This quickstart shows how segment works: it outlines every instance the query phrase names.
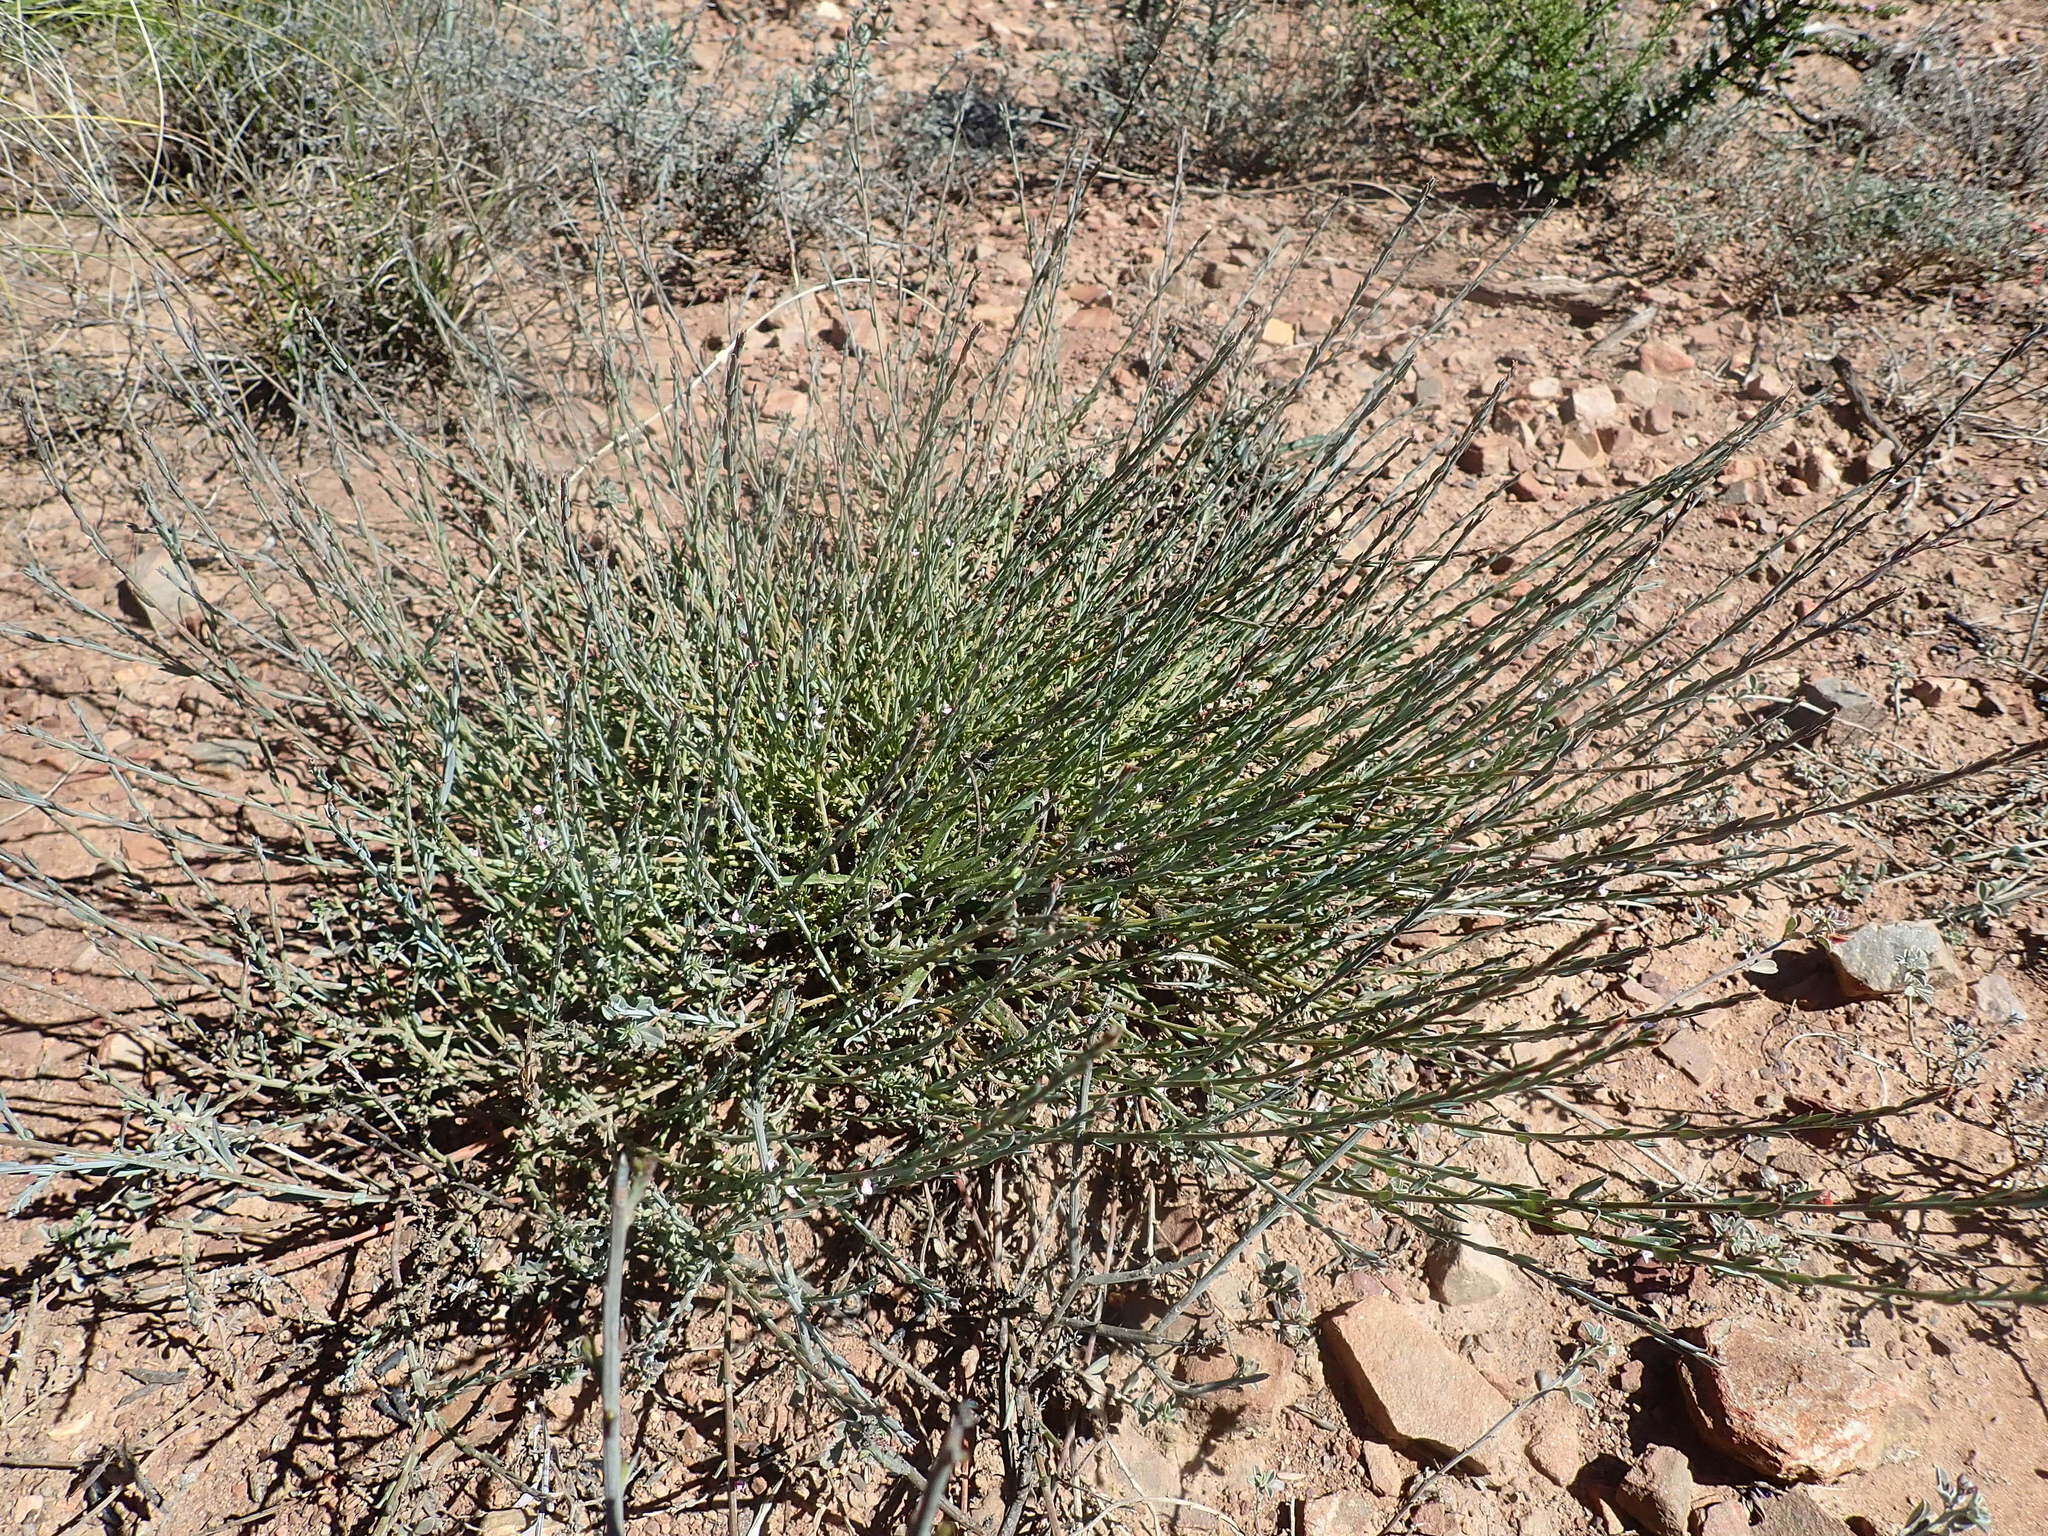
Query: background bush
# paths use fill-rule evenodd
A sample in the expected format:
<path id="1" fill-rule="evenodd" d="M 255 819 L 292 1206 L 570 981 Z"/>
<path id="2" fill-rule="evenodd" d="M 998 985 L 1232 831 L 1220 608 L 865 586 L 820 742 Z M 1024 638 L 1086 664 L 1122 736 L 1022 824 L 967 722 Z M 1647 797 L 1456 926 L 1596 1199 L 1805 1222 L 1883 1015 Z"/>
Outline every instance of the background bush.
<path id="1" fill-rule="evenodd" d="M 1859 72 L 1850 89 L 1804 92 L 1805 103 L 1743 102 L 1707 114 L 1673 136 L 1645 166 L 1646 177 L 1623 195 L 1645 247 L 1681 267 L 1723 257 L 1732 287 L 1794 307 L 1899 286 L 1971 284 L 2034 271 L 2048 248 L 2048 166 L 2038 148 L 2048 140 L 2048 77 L 2036 59 L 1957 61 L 1946 37 L 1937 32 L 1880 50 L 1858 43 L 1842 48 Z"/>
<path id="2" fill-rule="evenodd" d="M 1114 132 L 1107 152 L 1118 161 L 1170 172 L 1179 167 L 1185 152 L 1197 177 L 1241 181 L 1316 173 L 1351 162 L 1378 137 L 1370 109 L 1374 95 L 1374 34 L 1366 10 L 1350 4 L 1311 0 L 1293 14 L 1247 0 L 1209 0 L 1198 5 L 1140 3 L 1122 21 L 1116 53 L 1080 75 L 1068 116 L 1101 132 Z"/>
<path id="3" fill-rule="evenodd" d="M 1696 11 L 1682 4 L 1633 5 L 1626 0 L 1532 0 L 1524 5 L 1490 0 L 1394 0 L 1383 12 L 1383 39 L 1399 98 L 1417 130 L 1429 138 L 1470 146 L 1506 184 L 1539 197 L 1569 194 L 1610 172 L 1728 88 L 1752 86 L 1784 57 L 1819 6 L 1811 0 L 1772 0 Z"/>
<path id="4" fill-rule="evenodd" d="M 1208 172 L 1246 179 L 1310 170 L 1373 174 L 1374 158 L 1423 144 L 1473 156 L 1491 177 L 1518 195 L 1544 199 L 1572 194 L 1616 169 L 1727 90 L 1753 88 L 1787 56 L 1820 6 L 1817 0 L 1765 0 L 1729 7 L 1608 0 L 1394 0 L 1374 5 L 1328 0 L 1286 10 L 1238 0 L 1202 6 L 1140 7 L 1129 25 L 1124 52 L 1094 83 L 1116 110 L 1093 115 L 1119 126 L 1117 152 L 1164 166 L 1185 140 Z"/>
<path id="5" fill-rule="evenodd" d="M 391 393 L 445 379 L 470 360 L 482 318 L 550 265 L 597 249 L 596 224 L 645 255 L 658 283 L 682 282 L 707 259 L 785 270 L 822 226 L 817 190 L 840 172 L 822 145 L 856 102 L 865 30 L 786 80 L 745 85 L 691 27 L 639 16 L 525 10 L 515 22 L 474 0 L 210 0 L 204 4 L 64 19 L 98 39 L 58 66 L 49 41 L 56 23 L 41 12 L 8 17 L 62 111 L 19 119 L 5 140 L 27 206 L 92 211 L 133 242 L 195 210 L 213 221 L 229 260 L 205 280 L 212 303 L 195 312 L 219 346 L 240 354 L 252 394 L 283 401 L 342 379 Z M 51 127 L 60 118 L 75 130 L 62 155 Z M 494 322 L 507 334 L 531 322 L 499 314 Z"/>

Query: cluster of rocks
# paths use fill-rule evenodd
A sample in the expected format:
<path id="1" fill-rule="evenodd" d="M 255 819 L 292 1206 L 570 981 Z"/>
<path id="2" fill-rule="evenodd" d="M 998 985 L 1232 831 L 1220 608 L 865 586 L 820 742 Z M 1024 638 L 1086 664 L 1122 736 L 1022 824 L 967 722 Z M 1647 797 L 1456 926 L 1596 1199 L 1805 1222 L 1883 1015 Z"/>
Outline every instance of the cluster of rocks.
<path id="1" fill-rule="evenodd" d="M 1495 410 L 1492 432 L 1473 441 L 1460 460 L 1460 468 L 1486 478 L 1517 471 L 1508 493 L 1520 501 L 1538 501 L 1548 495 L 1543 468 L 1586 485 L 1610 484 L 1610 466 L 1628 481 L 1628 466 L 1640 457 L 1649 439 L 1670 435 L 1701 408 L 1693 387 L 1682 381 L 1694 368 L 1693 360 L 1675 343 L 1651 341 L 1638 348 L 1637 367 L 1624 371 L 1613 384 L 1591 382 L 1569 386 L 1556 376 L 1537 376 Z"/>
<path id="2" fill-rule="evenodd" d="M 1795 1486 L 1748 1499 L 1724 1488 L 1701 1488 L 1688 1454 L 1673 1445 L 1649 1444 L 1620 1477 L 1602 1480 L 1598 1463 L 1585 1461 L 1572 1436 L 1572 1455 L 1560 1459 L 1555 1435 L 1525 1441 L 1508 1396 L 1445 1342 L 1425 1310 L 1390 1296 L 1372 1296 L 1334 1310 L 1322 1318 L 1322 1345 L 1332 1380 L 1380 1439 L 1414 1461 L 1510 1482 L 1532 1471 L 1621 1516 L 1650 1536 L 1853 1536 L 1852 1529 Z M 1826 1483 L 1880 1463 L 1891 1392 L 1854 1354 L 1826 1342 L 1755 1322 L 1730 1320 L 1697 1332 L 1683 1371 L 1688 1408 L 1702 1444 L 1777 1484 Z M 1345 1529 L 1332 1495 L 1316 1523 L 1334 1534 Z M 1368 1469 L 1373 1486 L 1391 1494 L 1385 1469 Z"/>
<path id="3" fill-rule="evenodd" d="M 1849 679 L 1816 675 L 1804 680 L 1780 715 L 1797 740 L 1808 742 L 1837 737 L 1850 738 L 1887 727 L 1892 717 L 1888 705 Z M 1955 705 L 1987 718 L 2006 714 L 2008 709 L 1995 690 L 1979 678 L 1955 676 L 1921 676 L 1899 689 L 1899 708 L 1929 710 Z"/>
<path id="4" fill-rule="evenodd" d="M 1512 477 L 1507 492 L 1516 500 L 1534 503 L 1569 485 L 1601 487 L 1639 483 L 1651 469 L 1652 441 L 1680 431 L 1703 413 L 1716 385 L 1681 344 L 1654 338 L 1637 347 L 1633 365 L 1606 381 L 1569 382 L 1553 374 L 1531 378 L 1495 408 L 1489 431 L 1468 445 L 1458 463 L 1468 474 L 1490 479 Z M 1778 497 L 1832 496 L 1877 479 L 1897 466 L 1897 449 L 1889 439 L 1860 444 L 1837 430 L 1830 435 L 1817 431 L 1785 445 L 1780 461 L 1755 452 L 1735 456 L 1721 469 L 1720 493 L 1729 521 L 1742 522 L 1746 511 Z M 1732 380 L 1740 414 L 1750 414 L 1790 397 L 1794 387 L 1777 369 L 1763 364 Z M 1418 386 L 1415 403 L 1429 404 Z"/>

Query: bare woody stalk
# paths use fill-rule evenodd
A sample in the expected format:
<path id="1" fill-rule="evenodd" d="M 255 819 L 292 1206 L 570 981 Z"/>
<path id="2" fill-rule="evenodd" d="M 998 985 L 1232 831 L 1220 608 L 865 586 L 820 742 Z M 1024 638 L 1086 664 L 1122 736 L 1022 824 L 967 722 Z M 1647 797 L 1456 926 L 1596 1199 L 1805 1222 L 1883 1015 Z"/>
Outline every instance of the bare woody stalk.
<path id="1" fill-rule="evenodd" d="M 615 1161 L 610 1187 L 610 1223 L 607 1264 L 602 1300 L 600 1378 L 603 1418 L 602 1468 L 608 1536 L 624 1536 L 626 1525 L 624 1498 L 625 1488 L 622 1424 L 622 1369 L 624 1338 L 622 1311 L 626 1250 L 635 1211 L 647 1187 L 649 1169 L 622 1151 Z"/>
<path id="2" fill-rule="evenodd" d="M 927 1477 L 911 1528 L 910 1536 L 929 1536 L 946 1501 L 945 1497 L 948 1483 L 962 1456 L 965 1436 L 976 1421 L 978 1411 L 973 1399 L 962 1399 L 955 1407 L 937 1457 Z"/>

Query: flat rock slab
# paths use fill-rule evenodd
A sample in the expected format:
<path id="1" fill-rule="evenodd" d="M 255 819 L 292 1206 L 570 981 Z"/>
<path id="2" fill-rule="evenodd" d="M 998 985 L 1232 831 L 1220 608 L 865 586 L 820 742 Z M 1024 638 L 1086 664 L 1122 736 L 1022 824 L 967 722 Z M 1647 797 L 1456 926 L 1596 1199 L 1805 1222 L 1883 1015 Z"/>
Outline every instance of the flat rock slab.
<path id="1" fill-rule="evenodd" d="M 1302 1507 L 1301 1536 L 1377 1536 L 1391 1512 L 1384 1502 L 1370 1495 L 1354 1491 L 1340 1491 L 1311 1499 Z"/>
<path id="2" fill-rule="evenodd" d="M 1446 1346 L 1427 1320 L 1410 1307 L 1389 1297 L 1370 1297 L 1324 1315 L 1321 1321 L 1325 1357 L 1338 1381 L 1370 1423 L 1393 1445 L 1432 1460 L 1445 1460 L 1478 1442 L 1509 1410 L 1510 1404 L 1476 1369 Z M 1517 1449 L 1508 1440 L 1511 1429 L 1459 1463 L 1477 1474 L 1498 1473 L 1514 1459 Z"/>
<path id="3" fill-rule="evenodd" d="M 1699 1511 L 1695 1519 L 1693 1536 L 1754 1536 L 1752 1525 L 1747 1509 L 1740 1503 L 1732 1500 L 1710 1504 Z"/>
<path id="4" fill-rule="evenodd" d="M 1760 1507 L 1758 1523 L 1749 1531 L 1749 1536 L 1856 1536 L 1851 1527 L 1823 1509 L 1804 1491 L 1796 1490 L 1767 1501 Z"/>
<path id="5" fill-rule="evenodd" d="M 1438 1240 L 1429 1248 L 1425 1268 L 1433 1296 L 1446 1306 L 1465 1307 L 1500 1298 L 1513 1289 L 1517 1276 L 1516 1266 L 1490 1249 L 1499 1246 L 1491 1231 L 1481 1223 L 1460 1222 L 1456 1236 Z"/>
<path id="6" fill-rule="evenodd" d="M 1935 989 L 1956 985 L 1962 978 L 1960 963 L 1934 924 L 1918 921 L 1865 925 L 1826 949 L 1847 998 L 1864 998 L 1900 994 L 1919 984 Z"/>
<path id="7" fill-rule="evenodd" d="M 1617 1488 L 1613 1502 L 1642 1525 L 1651 1536 L 1688 1536 L 1696 1489 L 1692 1468 L 1683 1453 L 1669 1446 L 1651 1445 Z"/>
<path id="8" fill-rule="evenodd" d="M 1696 1332 L 1696 1337 L 1717 1359 L 1688 1361 L 1688 1401 L 1705 1439 L 1723 1452 L 1770 1477 L 1788 1481 L 1826 1482 L 1878 1464 L 1883 1452 L 1884 1413 L 1891 1397 L 1881 1380 L 1843 1348 L 1832 1342 L 1744 1320 L 1720 1322 Z"/>
<path id="9" fill-rule="evenodd" d="M 1838 725 L 1865 732 L 1885 723 L 1886 712 L 1879 700 L 1846 679 L 1830 677 L 1809 678 L 1802 683 L 1786 718 L 1797 737 L 1810 740 Z"/>

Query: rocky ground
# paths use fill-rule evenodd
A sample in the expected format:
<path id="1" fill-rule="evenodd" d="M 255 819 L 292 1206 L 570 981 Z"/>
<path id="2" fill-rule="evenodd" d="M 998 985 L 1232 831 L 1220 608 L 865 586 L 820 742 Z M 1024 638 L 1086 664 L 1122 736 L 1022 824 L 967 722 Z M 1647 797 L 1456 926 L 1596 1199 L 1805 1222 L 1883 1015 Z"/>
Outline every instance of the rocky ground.
<path id="1" fill-rule="evenodd" d="M 1202 190 L 1128 179 L 1096 185 L 1082 204 L 1056 305 L 1069 369 L 1085 378 L 1157 314 L 1220 329 L 1256 291 L 1262 363 L 1291 368 L 1317 346 L 1410 208 L 1422 205 L 1435 246 L 1401 273 L 1371 332 L 1329 360 L 1301 426 L 1333 422 L 1413 342 L 1419 351 L 1399 401 L 1414 453 L 1453 443 L 1479 413 L 1446 504 L 1498 495 L 1488 533 L 1501 549 L 1572 500 L 1641 484 L 1768 409 L 1785 413 L 1723 468 L 1711 518 L 1681 538 L 1662 572 L 1673 600 L 1765 546 L 1797 553 L 1805 519 L 1857 486 L 1885 487 L 1889 540 L 1927 544 L 1889 581 L 1898 598 L 1726 707 L 1795 710 L 1800 732 L 1757 786 L 1847 799 L 2042 740 L 2048 533 L 2048 363 L 2024 357 L 1954 418 L 1943 414 L 2043 317 L 2041 273 L 1966 290 L 1885 291 L 1785 313 L 1750 300 L 1735 250 L 1696 270 L 1655 270 L 1624 244 L 1624 217 L 1604 204 L 1555 211 L 1500 256 L 1521 217 L 1471 202 L 1423 203 L 1416 188 Z M 1306 1233 L 1275 1231 L 1189 1314 L 1170 1369 L 1212 1389 L 1157 1418 L 1107 1411 L 1072 1438 L 1070 1475 L 1094 1492 L 1089 1528 L 1441 1536 L 1894 1536 L 1944 1476 L 1968 1480 L 2005 1536 L 2048 1529 L 2048 1332 L 2031 1309 L 1913 1304 L 1578 1253 L 1554 1237 L 1533 1250 L 1699 1347 L 1689 1354 L 1492 1255 L 1493 1230 L 1434 1246 L 1365 1210 L 1330 1216 L 1370 1263 L 1338 1263 Z M 43 1188 L 15 1175 L 22 1215 L 0 1238 L 10 1289 L 0 1316 L 0 1528 L 16 1532 L 390 1529 L 540 1532 L 523 1480 L 491 1469 L 589 1452 L 597 1416 L 587 1376 L 530 1399 L 479 1389 L 437 1429 L 403 1410 L 408 1370 L 457 1370 L 452 1356 L 337 1377 L 322 1331 L 408 1254 L 401 1226 L 307 1249 L 260 1235 L 290 1200 L 263 1186 L 210 1215 L 209 1237 L 138 1236 L 154 1288 L 86 1291 L 50 1265 Z M 2048 1143 L 2048 921 L 2041 903 L 2048 811 L 2039 774 L 2010 769 L 1929 798 L 1846 809 L 1829 821 L 1847 856 L 1761 897 L 1729 899 L 1651 963 L 1560 986 L 1530 1007 L 1713 1005 L 1565 1098 L 1521 1106 L 1532 1127 L 1579 1127 L 1663 1105 L 1749 1116 L 1862 1109 L 1925 1089 L 1939 1098 L 1887 1137 L 1758 1142 L 1670 1172 L 1740 1187 L 1804 1182 L 1839 1198 L 1902 1169 L 2039 1184 Z M 23 1153 L 107 1135 L 176 1066 L 144 1038 L 149 998 L 84 937 L 78 919 L 0 885 L 0 1114 Z M 23 643 L 0 655 L 0 761 L 29 788 L 120 815 L 135 786 L 40 739 L 84 731 L 168 772 L 235 773 L 248 745 L 213 734 L 204 689 L 151 666 Z M 0 467 L 0 617 L 46 625 L 51 601 L 23 576 L 32 559 L 93 605 L 175 626 L 179 598 L 140 569 L 132 439 L 66 463 L 68 502 L 26 451 Z M 880 1529 L 898 1506 L 770 1470 L 734 1478 L 733 1390 L 699 1361 L 672 1373 L 639 1432 L 656 1474 L 636 1531 Z M 679 346 L 710 354 L 744 335 L 766 416 L 792 432 L 901 313 L 828 287 L 754 284 L 678 306 Z M 989 62 L 1027 80 L 1088 30 L 1052 3 L 999 17 L 939 4 L 899 7 L 875 67 L 907 93 Z M 993 194 L 952 225 L 974 320 L 999 332 L 1026 302 L 1032 219 Z M 44 379 L 119 377 L 124 341 L 60 284 L 14 292 Z M 1872 1245 L 1938 1248 L 1974 1272 L 2042 1281 L 2041 1231 L 1915 1213 L 1868 1225 Z M 87 884 L 139 850 L 22 800 L 0 813 L 0 842 L 56 877 Z M 2048 11 L 2035 3 L 1949 8 L 1987 49 L 2048 49 Z M 760 29 L 766 58 L 829 45 L 848 19 L 826 0 Z M 1214 1251 L 1228 1217 L 1197 1198 L 1160 1222 L 1167 1248 Z M 975 1529 L 1006 1532 L 999 1487 L 968 1461 L 958 1499 Z M 745 1385 L 764 1443 L 788 1385 L 769 1373 Z M 414 1492 L 401 1525 L 372 1492 L 402 1463 Z M 1112 400 L 1144 387 L 1128 360 L 1109 373 Z M 793 1428 L 781 1455 L 798 1466 L 820 1453 Z M 250 1240 L 232 1265 L 212 1260 L 224 1231 Z M 98 518 L 106 553 L 81 536 L 74 505 Z M 1547 1151 L 1509 1151 L 1543 1173 Z"/>

